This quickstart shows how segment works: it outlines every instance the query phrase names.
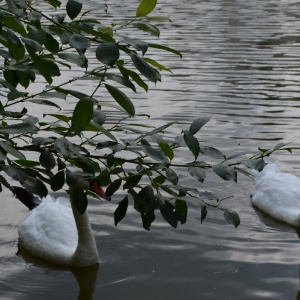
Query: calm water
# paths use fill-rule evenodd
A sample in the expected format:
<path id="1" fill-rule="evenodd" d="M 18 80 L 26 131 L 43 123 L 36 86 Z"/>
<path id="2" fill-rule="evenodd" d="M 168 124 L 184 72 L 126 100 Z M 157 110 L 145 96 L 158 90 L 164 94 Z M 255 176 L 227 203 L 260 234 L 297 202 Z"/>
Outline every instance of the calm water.
<path id="1" fill-rule="evenodd" d="M 80 293 L 80 299 L 93 299 L 90 295 L 94 293 L 94 299 L 165 299 L 264 299 L 299 299 L 299 266 L 300 246 L 298 233 L 291 227 L 282 224 L 254 209 L 250 202 L 252 183 L 250 179 L 241 177 L 238 184 L 224 184 L 212 173 L 202 187 L 214 191 L 221 196 L 236 195 L 225 204 L 235 209 L 243 220 L 237 230 L 224 222 L 220 213 L 211 211 L 207 220 L 201 225 L 197 207 L 190 207 L 188 223 L 175 230 L 167 225 L 158 217 L 150 232 L 141 229 L 139 215 L 133 211 L 129 212 L 125 220 L 116 228 L 113 224 L 113 212 L 122 195 L 113 198 L 113 204 L 101 204 L 91 201 L 90 214 L 101 259 L 99 269 L 74 270 L 54 268 L 27 256 L 17 256 L 17 230 L 19 222 L 27 216 L 28 211 L 7 193 L 2 193 L 0 228 L 0 299 L 28 300 L 37 299 L 76 299 Z M 183 52 L 184 58 L 180 60 L 169 54 L 161 61 L 174 71 L 175 76 L 165 75 L 162 82 L 148 94 L 140 93 L 132 95 L 139 113 L 150 113 L 153 118 L 151 124 L 160 125 L 168 121 L 177 120 L 188 123 L 199 116 L 210 115 L 214 118 L 206 125 L 201 137 L 215 141 L 225 137 L 232 137 L 233 142 L 222 146 L 227 154 L 234 148 L 255 150 L 258 146 L 271 147 L 280 142 L 290 142 L 299 148 L 300 78 L 300 24 L 299 1 L 241 0 L 190 1 L 161 0 L 157 12 L 167 14 L 173 19 L 173 24 L 164 26 L 167 30 L 162 32 L 161 41 Z M 298 151 L 292 155 L 281 153 L 274 156 L 281 169 L 300 176 Z M 110 15 L 124 14 L 124 4 L 110 4 Z M 126 1 L 126 13 L 133 14 L 138 1 Z"/>

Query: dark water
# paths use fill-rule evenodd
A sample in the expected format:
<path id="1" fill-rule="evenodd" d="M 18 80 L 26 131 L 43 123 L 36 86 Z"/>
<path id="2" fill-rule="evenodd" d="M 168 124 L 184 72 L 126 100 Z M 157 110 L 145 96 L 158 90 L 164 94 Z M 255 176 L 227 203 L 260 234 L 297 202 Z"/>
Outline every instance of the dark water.
<path id="1" fill-rule="evenodd" d="M 235 195 L 225 204 L 239 212 L 242 224 L 236 229 L 224 222 L 221 213 L 210 210 L 208 219 L 201 225 L 197 207 L 190 207 L 188 223 L 175 230 L 167 225 L 158 217 L 150 232 L 143 230 L 137 213 L 130 211 L 124 221 L 116 228 L 113 224 L 113 212 L 121 195 L 110 204 L 100 204 L 91 201 L 90 214 L 101 259 L 99 270 L 79 270 L 59 269 L 45 265 L 31 257 L 17 256 L 17 230 L 19 222 L 29 213 L 8 194 L 1 193 L 2 211 L 0 225 L 0 299 L 77 299 L 81 288 L 81 299 L 88 299 L 94 291 L 94 299 L 193 299 L 299 299 L 299 262 L 300 250 L 299 237 L 294 228 L 282 224 L 254 209 L 250 202 L 252 183 L 250 179 L 241 177 L 237 184 L 224 184 L 212 173 L 202 188 L 214 191 L 221 196 Z M 167 74 L 163 78 L 163 82 L 147 94 L 139 93 L 133 96 L 138 113 L 149 113 L 153 117 L 152 124 L 158 125 L 175 120 L 187 123 L 200 116 L 212 115 L 214 119 L 205 126 L 201 138 L 220 144 L 226 153 L 231 153 L 232 149 L 255 150 L 258 146 L 271 147 L 280 142 L 292 142 L 292 146 L 299 146 L 300 89 L 299 85 L 300 55 L 300 25 L 299 2 L 295 1 L 242 0 L 186 1 L 164 0 L 158 5 L 157 12 L 167 14 L 173 19 L 173 23 L 165 25 L 166 30 L 162 32 L 161 41 L 183 52 L 184 57 L 181 61 L 172 55 L 154 57 L 174 71 L 174 76 Z M 281 153 L 274 156 L 281 169 L 300 176 L 299 164 L 299 152 L 295 151 L 293 155 Z M 126 1 L 126 13 L 123 4 L 110 4 L 110 14 L 117 16 L 121 13 L 133 14 L 138 1 Z M 224 144 L 223 137 L 231 137 L 233 142 Z"/>

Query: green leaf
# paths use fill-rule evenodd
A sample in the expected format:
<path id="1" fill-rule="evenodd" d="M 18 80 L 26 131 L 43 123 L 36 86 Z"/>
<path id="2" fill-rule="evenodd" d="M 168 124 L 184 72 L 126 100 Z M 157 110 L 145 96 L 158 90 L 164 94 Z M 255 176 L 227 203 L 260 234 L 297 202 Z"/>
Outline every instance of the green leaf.
<path id="1" fill-rule="evenodd" d="M 201 146 L 200 148 L 200 152 L 205 155 L 216 159 L 224 159 L 226 158 L 224 154 L 222 152 L 215 148 L 207 146 Z"/>
<path id="2" fill-rule="evenodd" d="M 154 210 L 158 207 L 158 199 L 155 197 L 153 189 L 150 185 L 148 185 L 141 189 L 139 193 L 134 197 L 134 208 L 139 212 L 140 212 L 143 223 L 143 227 L 147 230 L 150 230 L 150 227 L 155 218 Z"/>
<path id="3" fill-rule="evenodd" d="M 232 224 L 236 227 L 238 227 L 240 223 L 240 219 L 238 214 L 234 211 L 227 209 L 222 209 L 224 212 L 224 218 L 228 223 Z"/>
<path id="4" fill-rule="evenodd" d="M 66 183 L 70 186 L 71 186 L 75 185 L 78 181 L 78 179 L 75 173 L 74 173 L 68 169 L 66 169 Z"/>
<path id="5" fill-rule="evenodd" d="M 48 171 L 49 171 L 55 167 L 55 159 L 51 152 L 47 149 L 41 153 L 39 159 L 40 164 Z"/>
<path id="6" fill-rule="evenodd" d="M 0 133 L 7 134 L 17 134 L 30 133 L 34 133 L 37 131 L 37 127 L 33 125 L 24 123 L 19 123 L 17 124 L 9 125 L 4 127 L 0 126 Z"/>
<path id="7" fill-rule="evenodd" d="M 110 73 L 106 73 L 105 76 L 107 79 L 112 80 L 118 83 L 123 85 L 124 86 L 128 87 L 134 91 L 135 93 L 136 91 L 136 89 L 132 82 L 130 80 L 126 79 L 122 76 L 115 74 Z"/>
<path id="8" fill-rule="evenodd" d="M 151 34 L 152 35 L 156 37 L 158 37 L 160 36 L 160 32 L 158 28 L 156 26 L 143 22 L 135 22 L 131 25 L 134 27 L 138 29 L 146 32 Z"/>
<path id="9" fill-rule="evenodd" d="M 173 74 L 173 72 L 169 69 L 162 65 L 156 61 L 148 58 L 144 58 L 144 60 L 153 66 L 159 69 L 160 70 L 164 70 L 169 72 Z"/>
<path id="10" fill-rule="evenodd" d="M 148 48 L 148 43 L 142 40 L 134 38 L 130 38 L 126 36 L 122 36 L 122 42 L 130 45 L 136 49 L 142 52 L 143 55 L 147 52 Z M 125 50 L 124 47 L 123 49 Z M 128 53 L 128 50 L 127 51 Z"/>
<path id="11" fill-rule="evenodd" d="M 47 196 L 48 192 L 48 191 L 44 183 L 38 179 L 28 176 L 24 182 L 22 182 L 20 183 L 24 186 L 23 187 L 35 194 L 42 198 Z"/>
<path id="12" fill-rule="evenodd" d="M 91 98 L 82 98 L 77 103 L 73 112 L 72 119 L 72 125 L 73 129 L 77 132 L 81 132 L 82 131 L 89 125 L 91 120 L 93 116 L 93 102 Z"/>
<path id="13" fill-rule="evenodd" d="M 147 92 L 148 90 L 148 86 L 141 78 L 136 72 L 129 70 L 121 66 L 118 66 L 119 69 L 123 76 L 130 76 L 136 83 L 137 84 Z"/>
<path id="14" fill-rule="evenodd" d="M 126 195 L 124 199 L 121 201 L 120 201 L 118 206 L 114 213 L 114 218 L 115 226 L 124 218 L 127 212 L 128 204 L 128 196 Z"/>
<path id="15" fill-rule="evenodd" d="M 165 142 L 161 142 L 159 145 L 161 149 L 167 157 L 171 160 L 174 158 L 174 153 L 172 149 L 169 145 L 169 144 Z"/>
<path id="16" fill-rule="evenodd" d="M 131 101 L 122 91 L 115 87 L 107 84 L 105 84 L 105 86 L 108 91 L 111 95 L 116 101 L 130 116 L 134 116 L 135 112 L 135 110 L 134 106 Z"/>
<path id="17" fill-rule="evenodd" d="M 202 223 L 206 217 L 207 215 L 207 206 L 205 205 L 201 205 L 201 225 Z"/>
<path id="18" fill-rule="evenodd" d="M 152 82 L 156 83 L 158 80 L 157 74 L 155 70 L 142 58 L 136 54 L 134 53 L 132 53 L 130 54 L 132 62 L 142 75 L 143 75 L 149 80 Z"/>
<path id="19" fill-rule="evenodd" d="M 166 171 L 166 174 L 168 179 L 172 184 L 177 185 L 178 183 L 178 177 L 176 173 L 176 171 L 175 173 L 172 169 L 168 168 Z"/>
<path id="20" fill-rule="evenodd" d="M 57 172 L 54 176 L 51 181 L 51 188 L 53 191 L 57 191 L 61 189 L 64 185 L 65 181 L 65 174 L 64 170 L 60 170 L 62 171 Z"/>
<path id="21" fill-rule="evenodd" d="M 81 67 L 86 67 L 87 65 L 87 60 L 85 56 L 79 54 L 73 53 L 58 53 L 58 57 L 71 63 L 73 63 Z"/>
<path id="22" fill-rule="evenodd" d="M 175 203 L 175 211 L 178 219 L 181 223 L 182 224 L 186 223 L 188 211 L 188 207 L 186 203 L 186 201 L 178 199 L 177 199 Z"/>
<path id="23" fill-rule="evenodd" d="M 109 197 L 113 195 L 120 187 L 122 182 L 122 178 L 119 178 L 114 181 L 107 187 L 106 192 L 106 196 Z"/>
<path id="24" fill-rule="evenodd" d="M 55 103 L 51 101 L 43 99 L 30 99 L 27 101 L 34 103 L 38 103 L 38 104 L 50 106 L 58 108 L 60 111 L 61 109 L 61 107 Z"/>
<path id="25" fill-rule="evenodd" d="M 68 124 L 70 120 L 70 117 L 64 115 L 54 114 L 48 114 L 46 115 L 52 116 L 52 117 L 64 122 Z"/>
<path id="26" fill-rule="evenodd" d="M 55 8 L 60 7 L 61 3 L 60 1 L 56 0 L 44 0 Z"/>
<path id="27" fill-rule="evenodd" d="M 172 20 L 170 18 L 163 16 L 149 16 L 146 18 L 148 21 L 155 22 L 165 23 L 164 22 L 172 23 Z"/>
<path id="28" fill-rule="evenodd" d="M 110 43 L 102 43 L 104 44 L 100 44 L 96 49 L 96 56 L 99 61 L 109 66 L 113 66 L 118 60 L 120 55 L 118 46 L 116 44 Z"/>
<path id="29" fill-rule="evenodd" d="M 177 55 L 181 58 L 182 58 L 182 54 L 178 51 L 174 49 L 161 45 L 157 44 L 148 44 L 149 47 L 162 50 L 169 52 L 170 52 Z"/>
<path id="30" fill-rule="evenodd" d="M 220 164 L 212 166 L 212 168 L 216 174 L 222 178 L 223 179 L 227 181 L 233 181 L 237 182 L 237 171 L 231 167 L 220 165 L 222 164 Z"/>
<path id="31" fill-rule="evenodd" d="M 106 119 L 106 115 L 103 111 L 99 109 L 95 109 L 94 112 L 93 119 L 92 117 L 93 122 L 101 126 L 105 123 Z"/>
<path id="32" fill-rule="evenodd" d="M 246 160 L 242 161 L 242 165 L 243 164 L 249 168 L 254 169 L 260 172 L 260 170 L 261 172 L 266 164 L 264 160 L 265 159 L 258 159 L 254 160 L 250 159 L 251 160 Z"/>
<path id="33" fill-rule="evenodd" d="M 83 5 L 80 3 L 74 0 L 68 0 L 67 4 L 66 5 L 66 10 L 68 15 L 72 20 L 76 18 L 79 14 L 81 11 Z"/>
<path id="34" fill-rule="evenodd" d="M 50 34 L 48 33 L 46 33 L 46 39 L 44 43 L 44 44 L 46 48 L 49 52 L 56 52 L 58 51 L 60 46 L 56 39 Z"/>
<path id="35" fill-rule="evenodd" d="M 206 173 L 202 168 L 198 167 L 189 167 L 188 170 L 191 175 L 195 178 L 202 183 L 203 183 L 205 178 L 206 178 Z"/>
<path id="36" fill-rule="evenodd" d="M 29 168 L 33 168 L 40 165 L 40 163 L 35 161 L 29 160 L 16 160 L 13 162 L 21 166 Z"/>
<path id="37" fill-rule="evenodd" d="M 177 226 L 178 221 L 178 217 L 175 211 L 175 209 L 174 205 L 169 202 L 165 201 L 165 204 L 160 207 L 160 210 L 161 214 L 166 221 L 173 227 L 176 228 Z"/>
<path id="38" fill-rule="evenodd" d="M 117 138 L 109 131 L 102 126 L 98 124 L 93 121 L 91 121 L 91 123 L 97 130 L 101 132 L 109 138 L 114 141 L 117 142 Z"/>
<path id="39" fill-rule="evenodd" d="M 5 151 L 13 156 L 18 158 L 22 160 L 24 159 L 25 161 L 26 157 L 21 152 L 7 142 L 0 142 L 0 145 L 3 150 L 5 150 Z"/>
<path id="40" fill-rule="evenodd" d="M 27 34 L 25 29 L 23 25 L 19 19 L 14 16 L 8 16 L 6 15 L 2 17 L 2 19 L 7 27 L 23 36 L 26 36 Z"/>
<path id="41" fill-rule="evenodd" d="M 69 42 L 70 46 L 76 48 L 78 50 L 80 50 L 80 53 L 84 53 L 86 49 L 90 47 L 91 45 L 90 41 L 85 37 L 77 34 L 73 34 L 70 39 Z"/>
<path id="42" fill-rule="evenodd" d="M 136 18 L 143 17 L 149 14 L 153 11 L 156 6 L 157 2 L 157 0 L 143 0 L 139 5 L 136 11 Z"/>
<path id="43" fill-rule="evenodd" d="M 132 175 L 132 176 L 128 178 L 123 186 L 123 189 L 131 189 L 137 186 L 140 181 L 142 177 L 142 175 L 136 174 L 137 175 Z"/>
<path id="44" fill-rule="evenodd" d="M 76 185 L 72 186 L 72 197 L 74 205 L 78 212 L 82 215 L 85 211 L 87 207 L 88 203 L 87 197 L 82 189 Z"/>
<path id="45" fill-rule="evenodd" d="M 145 140 L 142 140 L 142 146 L 141 146 L 144 153 L 153 159 L 161 162 L 168 163 L 169 163 L 169 161 L 167 157 L 159 151 L 153 148 L 149 145 L 143 142 Z"/>
<path id="46" fill-rule="evenodd" d="M 200 118 L 199 118 L 193 121 L 191 125 L 189 130 L 193 135 L 197 133 L 211 118 L 212 117 L 202 117 Z"/>
<path id="47" fill-rule="evenodd" d="M 27 178 L 27 174 L 25 172 L 18 168 L 5 165 L 0 165 L 1 169 L 9 176 L 17 181 L 21 182 L 21 183 L 25 181 Z"/>
<path id="48" fill-rule="evenodd" d="M 189 149 L 194 155 L 196 160 L 200 152 L 200 148 L 199 141 L 195 138 L 191 132 L 187 131 L 185 131 L 184 134 L 184 140 Z"/>
<path id="49" fill-rule="evenodd" d="M 74 154 L 75 152 L 74 145 L 65 138 L 64 137 L 56 139 L 54 146 L 57 152 L 61 154 L 65 159 L 67 159 L 71 158 Z"/>
<path id="50" fill-rule="evenodd" d="M 40 52 L 43 51 L 43 47 L 36 41 L 28 38 L 21 37 L 21 39 L 23 42 L 25 44 L 31 47 L 31 48 L 36 50 Z"/>

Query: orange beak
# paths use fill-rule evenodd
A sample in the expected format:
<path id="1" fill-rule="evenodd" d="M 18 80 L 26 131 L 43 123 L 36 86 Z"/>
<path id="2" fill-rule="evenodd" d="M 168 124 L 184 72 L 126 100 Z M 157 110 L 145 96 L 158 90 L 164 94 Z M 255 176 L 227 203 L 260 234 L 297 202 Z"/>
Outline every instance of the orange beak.
<path id="1" fill-rule="evenodd" d="M 106 195 L 105 191 L 97 180 L 95 180 L 91 183 L 90 188 L 91 186 L 91 191 L 95 192 L 98 195 L 102 198 L 107 200 L 110 201 L 111 199 L 110 197 L 106 197 Z"/>

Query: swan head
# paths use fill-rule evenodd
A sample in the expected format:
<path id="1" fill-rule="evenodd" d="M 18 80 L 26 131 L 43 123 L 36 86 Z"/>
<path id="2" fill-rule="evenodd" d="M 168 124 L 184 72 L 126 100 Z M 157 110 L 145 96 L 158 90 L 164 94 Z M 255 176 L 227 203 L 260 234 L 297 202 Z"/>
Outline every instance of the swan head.
<path id="1" fill-rule="evenodd" d="M 109 201 L 111 200 L 111 197 L 107 197 L 106 194 L 105 190 L 102 187 L 99 181 L 95 179 L 94 179 L 90 181 L 89 182 L 89 189 L 96 194 L 101 198 L 102 198 Z"/>

